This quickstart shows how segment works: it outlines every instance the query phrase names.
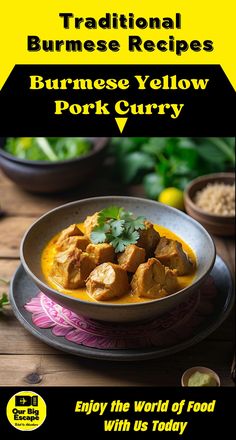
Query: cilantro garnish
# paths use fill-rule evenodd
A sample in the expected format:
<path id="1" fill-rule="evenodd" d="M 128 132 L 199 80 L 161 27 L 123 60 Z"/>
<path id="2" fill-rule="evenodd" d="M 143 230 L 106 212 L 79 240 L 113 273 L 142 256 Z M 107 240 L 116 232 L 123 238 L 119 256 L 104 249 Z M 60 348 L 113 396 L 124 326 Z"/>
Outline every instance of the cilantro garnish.
<path id="1" fill-rule="evenodd" d="M 106 208 L 99 212 L 98 217 L 98 225 L 94 227 L 92 232 L 90 236 L 91 240 L 94 244 L 103 243 L 107 242 L 111 244 L 114 248 L 116 253 L 123 252 L 128 245 L 137 243 L 140 236 L 139 231 L 145 229 L 145 217 L 141 216 L 135 218 L 131 212 L 127 211 L 120 207 L 115 206 L 111 206 Z"/>
<path id="2" fill-rule="evenodd" d="M 93 243 L 97 244 L 106 242 L 107 238 L 107 234 L 110 230 L 110 226 L 104 223 L 104 225 L 100 225 L 94 228 L 92 233 L 91 234 L 91 239 Z"/>

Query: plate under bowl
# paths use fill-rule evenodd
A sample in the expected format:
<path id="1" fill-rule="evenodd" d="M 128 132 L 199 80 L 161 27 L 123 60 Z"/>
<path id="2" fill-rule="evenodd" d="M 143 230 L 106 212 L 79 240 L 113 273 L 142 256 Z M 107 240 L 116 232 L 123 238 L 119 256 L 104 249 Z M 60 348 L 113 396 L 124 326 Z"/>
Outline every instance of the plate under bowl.
<path id="1" fill-rule="evenodd" d="M 217 290 L 217 294 L 212 304 L 213 308 L 207 313 L 203 312 L 203 319 L 197 324 L 192 323 L 195 327 L 190 336 L 184 329 L 184 339 L 180 340 L 177 333 L 176 343 L 168 344 L 168 341 L 164 341 L 164 346 L 150 346 L 145 348 L 131 349 L 102 349 L 94 348 L 81 344 L 74 343 L 63 337 L 58 337 L 48 328 L 40 328 L 33 324 L 32 319 L 32 314 L 25 309 L 25 304 L 27 303 L 39 293 L 38 289 L 20 265 L 11 281 L 10 299 L 13 310 L 17 318 L 26 329 L 36 337 L 47 344 L 55 348 L 71 354 L 89 358 L 101 360 L 126 361 L 135 361 L 144 360 L 162 357 L 178 352 L 200 342 L 220 326 L 227 317 L 234 303 L 234 292 L 232 278 L 228 268 L 222 259 L 217 256 L 215 264 L 210 274 L 213 278 Z M 199 321 L 199 314 L 197 321 Z"/>

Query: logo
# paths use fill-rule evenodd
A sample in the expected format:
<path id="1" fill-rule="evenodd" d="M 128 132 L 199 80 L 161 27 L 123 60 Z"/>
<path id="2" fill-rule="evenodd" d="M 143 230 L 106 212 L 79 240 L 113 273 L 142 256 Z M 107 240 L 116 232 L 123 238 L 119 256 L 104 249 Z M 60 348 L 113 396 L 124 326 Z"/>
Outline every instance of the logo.
<path id="1" fill-rule="evenodd" d="M 21 391 L 11 397 L 11 398 L 8 402 L 6 411 L 7 417 L 12 426 L 19 430 L 24 431 L 31 431 L 36 429 L 40 427 L 43 423 L 46 417 L 47 410 L 46 408 L 46 404 L 42 397 L 34 392 L 28 391 Z"/>

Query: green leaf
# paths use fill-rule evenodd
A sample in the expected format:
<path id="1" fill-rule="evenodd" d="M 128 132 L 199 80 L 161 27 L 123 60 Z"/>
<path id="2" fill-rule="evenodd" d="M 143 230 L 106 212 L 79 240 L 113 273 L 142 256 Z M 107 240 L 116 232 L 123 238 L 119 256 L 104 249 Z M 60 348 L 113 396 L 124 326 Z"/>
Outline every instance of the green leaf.
<path id="1" fill-rule="evenodd" d="M 219 164 L 224 163 L 224 162 L 226 159 L 225 153 L 218 149 L 210 142 L 208 142 L 206 141 L 203 145 L 199 145 L 198 148 L 198 152 L 201 158 L 202 158 L 211 163 L 215 164 Z"/>
<path id="2" fill-rule="evenodd" d="M 192 149 L 188 148 L 184 148 L 179 150 L 178 151 L 178 155 L 180 159 L 184 160 L 187 165 L 192 169 L 196 169 L 196 168 L 198 165 L 199 154 L 198 154 L 197 150 Z"/>
<path id="3" fill-rule="evenodd" d="M 131 233 L 126 232 L 121 236 L 114 239 L 111 243 L 115 249 L 115 251 L 116 253 L 123 252 L 128 245 L 137 243 L 137 242 L 139 238 L 139 233 L 136 231 L 135 231 Z"/>
<path id="4" fill-rule="evenodd" d="M 149 198 L 157 200 L 158 197 L 161 191 L 164 189 L 163 180 L 162 176 L 160 176 L 155 173 L 152 173 L 145 176 L 143 181 L 146 194 Z"/>
<path id="5" fill-rule="evenodd" d="M 123 182 L 127 184 L 128 183 L 132 182 L 134 179 L 138 177 L 139 173 L 145 170 L 151 170 L 154 168 L 155 164 L 155 159 L 153 158 L 149 155 L 145 153 L 140 151 L 136 151 L 136 152 L 131 153 L 126 156 L 124 156 L 122 161 L 120 164 L 120 168 L 121 166 L 120 172 Z"/>
<path id="6" fill-rule="evenodd" d="M 41 137 L 37 137 L 36 136 L 35 141 L 38 147 L 46 157 L 47 160 L 52 161 L 56 161 L 58 160 L 58 156 L 56 155 L 49 142 L 47 138 Z"/>
<path id="7" fill-rule="evenodd" d="M 126 221 L 126 228 L 124 229 L 130 233 L 131 233 L 136 230 L 141 230 L 145 229 L 145 223 L 144 225 L 145 217 L 141 216 L 140 216 L 135 219 L 132 218 Z"/>
<path id="8" fill-rule="evenodd" d="M 7 294 L 4 292 L 0 298 L 0 310 L 3 310 L 4 306 L 8 305 L 10 304 Z"/>
<path id="9" fill-rule="evenodd" d="M 114 154 L 118 159 L 132 152 L 137 150 L 139 148 L 137 142 L 134 140 L 137 138 L 128 138 L 126 137 L 122 138 L 118 137 L 120 138 L 112 138 L 111 144 L 110 147 L 110 153 Z"/>
<path id="10" fill-rule="evenodd" d="M 233 137 L 223 137 L 225 138 L 221 138 L 230 148 L 233 151 L 235 151 L 235 138 Z"/>
<path id="11" fill-rule="evenodd" d="M 145 223 L 144 225 L 145 218 L 144 216 L 140 216 L 138 217 L 132 221 L 133 226 L 135 230 L 141 230 L 145 229 Z"/>
<path id="12" fill-rule="evenodd" d="M 129 238 L 130 244 L 135 244 L 138 240 L 140 236 L 138 232 L 136 231 L 133 232 L 128 234 L 127 235 L 128 240 Z"/>
<path id="13" fill-rule="evenodd" d="M 189 178 L 185 177 L 181 177 L 180 175 L 180 177 L 176 176 L 173 180 L 173 186 L 178 188 L 182 190 L 184 190 L 187 185 L 189 182 Z"/>
<path id="14" fill-rule="evenodd" d="M 178 147 L 179 142 L 179 138 L 167 138 L 166 145 L 166 147 L 164 151 L 164 154 L 166 158 L 171 157 L 173 155 L 175 155 Z"/>
<path id="15" fill-rule="evenodd" d="M 196 149 L 196 145 L 193 139 L 192 139 L 188 137 L 178 137 L 180 138 L 176 138 L 177 142 L 178 148 L 183 149 Z"/>
<path id="16" fill-rule="evenodd" d="M 121 210 L 120 217 L 120 218 L 126 221 L 133 219 L 133 214 L 132 212 L 123 210 L 122 212 Z"/>
<path id="17" fill-rule="evenodd" d="M 99 226 L 101 225 L 95 227 L 90 235 L 91 241 L 95 244 L 104 243 L 106 240 L 106 234 L 109 230 L 110 229 L 109 225 L 105 224 L 103 226 Z"/>
<path id="18" fill-rule="evenodd" d="M 171 175 L 188 175 L 191 170 L 189 166 L 189 164 L 185 159 L 172 157 L 169 160 L 170 169 Z"/>
<path id="19" fill-rule="evenodd" d="M 111 232 L 113 236 L 113 237 L 117 237 L 122 234 L 123 230 L 124 232 L 124 227 L 125 221 L 123 220 L 115 220 L 111 222 L 110 221 Z"/>
<path id="20" fill-rule="evenodd" d="M 101 223 L 99 222 L 103 222 L 107 219 L 115 219 L 119 218 L 120 215 L 123 210 L 124 209 L 114 205 L 107 208 L 105 208 L 99 212 L 98 219 L 99 224 Z"/>
<path id="21" fill-rule="evenodd" d="M 195 142 L 196 142 L 198 151 L 202 158 L 211 163 L 222 164 L 222 169 L 224 169 L 224 162 L 230 162 L 231 164 L 235 164 L 235 140 L 233 144 L 231 137 L 227 142 L 226 139 L 228 138 L 214 137 L 209 137 L 207 138 L 194 138 Z"/>
<path id="22" fill-rule="evenodd" d="M 127 242 L 126 242 L 120 238 L 116 238 L 112 240 L 111 243 L 114 248 L 116 253 L 119 253 L 124 251 L 126 246 L 127 246 Z"/>
<path id="23" fill-rule="evenodd" d="M 168 160 L 163 160 L 156 164 L 156 170 L 157 174 L 163 176 L 164 179 L 166 175 L 170 170 L 170 161 Z"/>
<path id="24" fill-rule="evenodd" d="M 158 158 L 160 153 L 162 153 L 166 147 L 167 143 L 167 138 L 159 137 L 161 138 L 152 137 L 154 138 L 149 138 L 149 141 L 146 143 L 142 145 L 141 150 L 142 151 L 150 155 L 156 156 Z"/>
<path id="25" fill-rule="evenodd" d="M 50 141 L 55 152 L 60 160 L 66 160 L 85 155 L 86 154 L 90 151 L 92 147 L 92 142 L 85 138 L 73 137 L 63 137 L 61 138 L 48 138 Z"/>
<path id="26" fill-rule="evenodd" d="M 218 153 L 220 150 L 225 156 L 225 161 L 229 161 L 233 164 L 235 164 L 235 142 L 233 148 L 222 138 L 217 137 L 219 138 L 213 137 L 215 138 L 208 138 L 208 140 L 212 142 L 216 147 L 218 149 Z"/>

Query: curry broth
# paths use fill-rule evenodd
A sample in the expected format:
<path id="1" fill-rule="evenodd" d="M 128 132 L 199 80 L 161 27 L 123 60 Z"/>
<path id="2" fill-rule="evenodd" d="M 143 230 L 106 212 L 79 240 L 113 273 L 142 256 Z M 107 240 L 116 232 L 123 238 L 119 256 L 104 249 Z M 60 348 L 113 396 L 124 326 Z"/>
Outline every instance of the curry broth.
<path id="1" fill-rule="evenodd" d="M 78 298 L 82 300 L 93 302 L 98 302 L 91 297 L 87 293 L 86 288 L 70 289 L 65 289 L 56 283 L 51 276 L 51 272 L 53 260 L 56 252 L 56 248 L 55 245 L 60 234 L 59 233 L 51 239 L 43 251 L 42 256 L 41 263 L 42 271 L 48 285 L 58 291 L 65 294 Z M 184 250 L 188 255 L 194 263 L 194 267 L 196 267 L 196 257 L 193 251 L 188 244 L 187 244 L 178 236 L 174 233 L 168 229 L 162 226 L 158 225 L 154 225 L 155 228 L 161 236 L 165 236 L 168 238 L 179 241 L 182 245 Z M 154 301 L 151 299 L 131 296 L 130 292 L 121 297 L 113 300 L 104 301 L 104 303 L 124 304 L 131 303 L 138 303 L 150 301 Z M 191 274 L 177 277 L 180 290 L 186 287 L 192 283 L 195 277 L 196 271 L 193 271 Z M 83 233 L 84 231 L 84 227 L 82 222 L 78 226 Z"/>

